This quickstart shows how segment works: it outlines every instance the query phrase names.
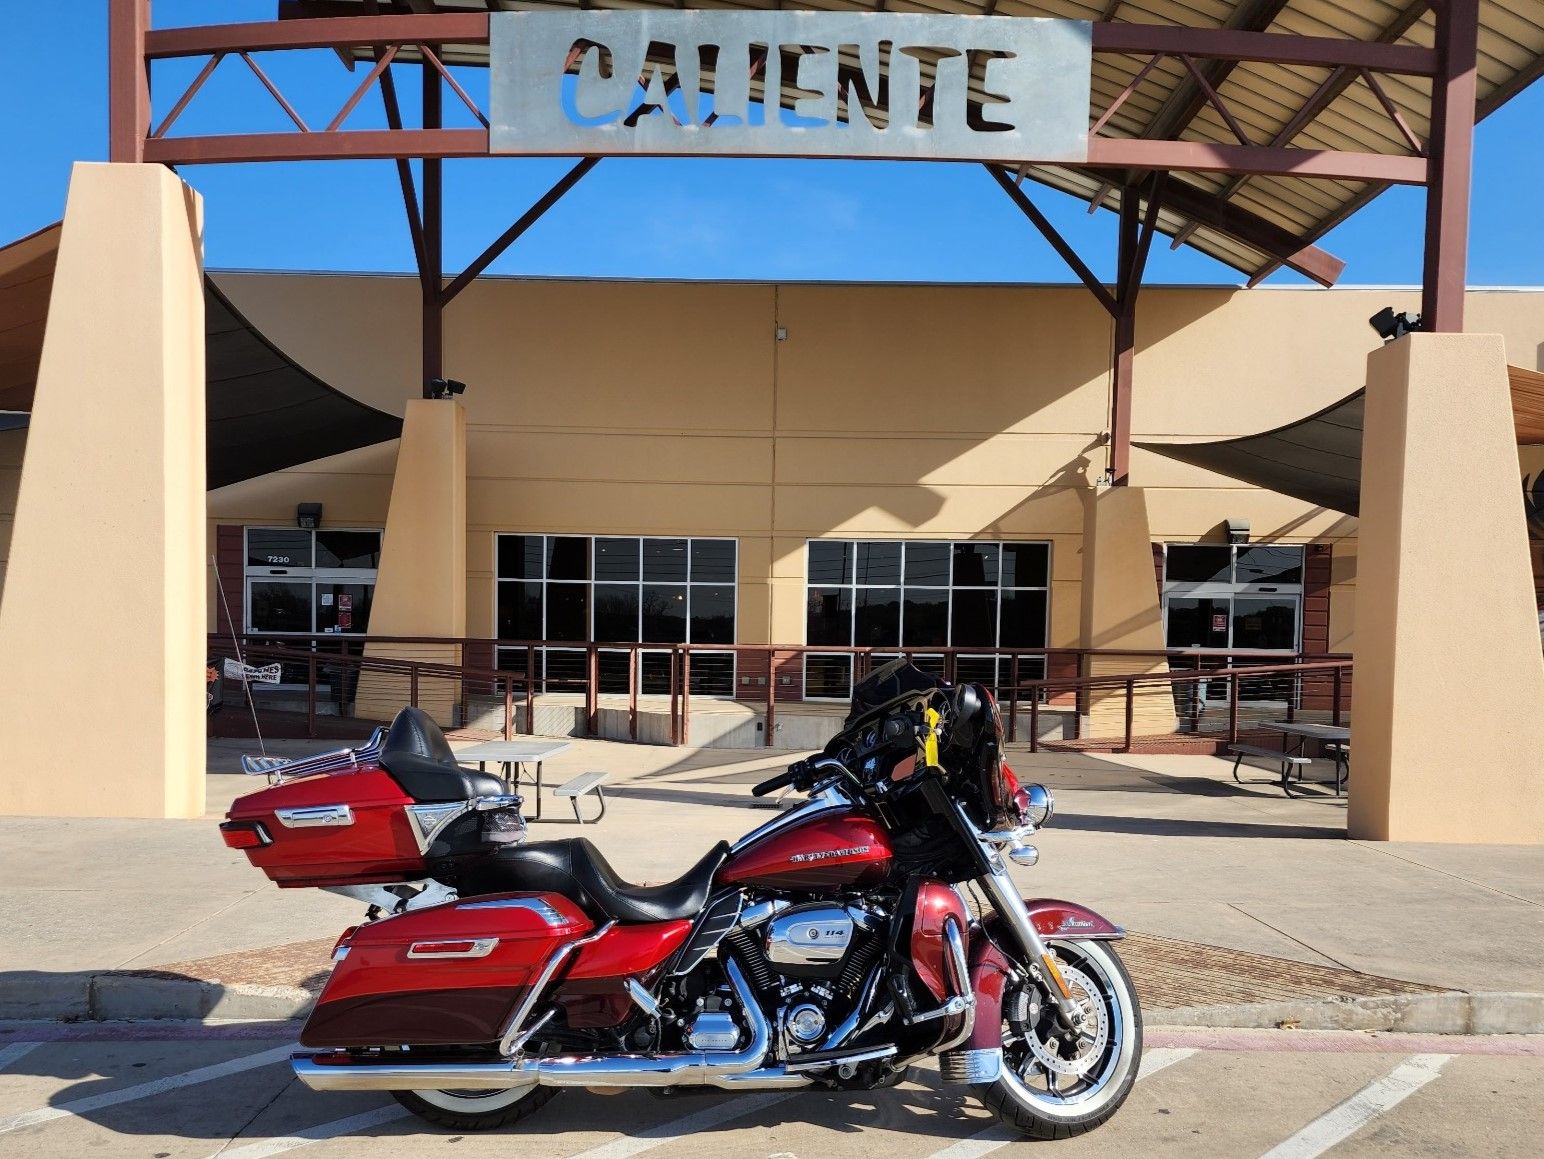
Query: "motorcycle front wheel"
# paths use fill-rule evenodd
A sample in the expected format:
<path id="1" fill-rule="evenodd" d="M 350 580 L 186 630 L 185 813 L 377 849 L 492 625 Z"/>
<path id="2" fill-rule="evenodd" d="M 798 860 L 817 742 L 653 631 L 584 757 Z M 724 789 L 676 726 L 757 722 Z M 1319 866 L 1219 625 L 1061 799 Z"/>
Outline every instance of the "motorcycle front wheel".
<path id="1" fill-rule="evenodd" d="M 447 1090 L 391 1091 L 393 1098 L 420 1118 L 437 1125 L 459 1131 L 491 1130 L 521 1120 L 547 1103 L 558 1093 L 556 1088 L 531 1085 L 514 1089 L 494 1090 Z"/>
<path id="2" fill-rule="evenodd" d="M 1084 1022 L 1073 1033 L 1062 1024 L 1057 1009 L 1037 983 L 1028 979 L 1004 993 L 1002 1027 L 1003 1064 L 995 1081 L 973 1085 L 973 1092 L 1006 1126 L 1034 1139 L 1065 1139 L 1088 1132 L 1110 1119 L 1124 1102 L 1136 1079 L 1142 1051 L 1142 1014 L 1128 972 L 1108 942 L 1052 940 L 1050 944 L 1074 1000 L 1084 1013 Z"/>

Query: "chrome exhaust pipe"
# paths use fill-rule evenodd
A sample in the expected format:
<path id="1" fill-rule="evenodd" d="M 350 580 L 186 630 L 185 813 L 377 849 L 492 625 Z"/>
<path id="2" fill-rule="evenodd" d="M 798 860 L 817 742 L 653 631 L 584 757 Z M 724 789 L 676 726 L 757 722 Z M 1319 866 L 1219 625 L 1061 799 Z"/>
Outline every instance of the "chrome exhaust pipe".
<path id="1" fill-rule="evenodd" d="M 490 1063 L 415 1063 L 387 1062 L 362 1062 L 332 1053 L 307 1054 L 298 1052 L 290 1058 L 293 1072 L 310 1089 L 318 1091 L 407 1090 L 436 1090 L 457 1089 L 500 1090 L 536 1084 L 535 1074 L 524 1074 L 516 1064 L 507 1061 Z"/>
<path id="2" fill-rule="evenodd" d="M 352 1090 L 506 1089 L 535 1084 L 556 1087 L 642 1087 L 709 1086 L 739 1090 L 783 1088 L 806 1085 L 810 1080 L 802 1074 L 788 1074 L 782 1066 L 760 1067 L 770 1051 L 771 1030 L 738 966 L 730 959 L 725 969 L 751 1030 L 749 1043 L 741 1050 L 729 1052 L 685 1052 L 656 1055 L 569 1057 L 478 1063 L 390 1063 L 339 1061 L 343 1056 L 332 1054 L 296 1054 L 291 1061 L 295 1073 L 307 1087 L 319 1091 Z"/>

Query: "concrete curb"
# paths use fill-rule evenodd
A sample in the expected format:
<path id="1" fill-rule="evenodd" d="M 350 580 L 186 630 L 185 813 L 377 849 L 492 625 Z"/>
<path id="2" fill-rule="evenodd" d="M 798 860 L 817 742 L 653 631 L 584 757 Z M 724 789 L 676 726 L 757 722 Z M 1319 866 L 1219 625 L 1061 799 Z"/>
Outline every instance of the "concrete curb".
<path id="1" fill-rule="evenodd" d="M 1285 1026 L 1305 1030 L 1346 1030 L 1465 1035 L 1544 1033 L 1544 994 L 1451 992 L 1447 993 L 1144 1010 L 1144 1021 L 1153 1025 L 1220 1028 L 1276 1028 Z"/>
<path id="2" fill-rule="evenodd" d="M 288 1020 L 305 1017 L 316 997 L 311 991 L 295 987 L 225 984 L 152 971 L 132 972 L 106 971 L 8 984 L 0 1001 L 0 1020 L 113 1021 L 200 1020 L 208 1018 L 249 1021 Z"/>
<path id="3" fill-rule="evenodd" d="M 0 1019 L 46 1019 L 64 1021 L 237 1020 L 246 1021 L 289 1021 L 305 1017 L 315 999 L 313 992 L 296 987 L 224 984 L 151 971 L 131 972 L 107 971 L 25 983 L 20 987 L 9 987 L 0 1002 Z M 1544 1034 L 1544 993 L 1451 993 L 1144 1010 L 1144 1021 L 1153 1026 L 1180 1027 L 1382 1031 L 1453 1035 Z"/>

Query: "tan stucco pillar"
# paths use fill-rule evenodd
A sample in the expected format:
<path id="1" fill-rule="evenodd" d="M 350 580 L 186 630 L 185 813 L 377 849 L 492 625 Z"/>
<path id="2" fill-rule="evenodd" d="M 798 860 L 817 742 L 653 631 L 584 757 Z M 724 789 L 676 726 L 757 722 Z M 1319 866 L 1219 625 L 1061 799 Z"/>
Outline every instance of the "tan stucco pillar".
<path id="1" fill-rule="evenodd" d="M 78 163 L 72 173 L 18 498 L 11 552 L 0 614 L 0 813 L 15 815 L 201 817 L 205 807 L 205 384 L 201 201 L 197 194 L 161 166 Z M 62 742 L 61 727 L 82 711 L 93 721 L 87 739 L 103 742 L 99 755 Z"/>
<path id="2" fill-rule="evenodd" d="M 1362 460 L 1349 826 L 1350 836 L 1375 840 L 1544 843 L 1544 664 L 1537 625 L 1503 339 L 1498 335 L 1413 334 L 1369 355 Z"/>
<path id="3" fill-rule="evenodd" d="M 466 635 L 466 440 L 464 407 L 457 399 L 415 400 L 407 403 L 369 624 L 369 636 L 460 638 Z M 410 699 L 410 680 L 367 671 L 362 675 L 356 698 L 356 715 L 387 720 Z M 367 656 L 456 664 L 462 659 L 459 646 L 426 644 L 380 644 L 367 647 Z M 443 725 L 452 724 L 452 706 L 461 701 L 460 688 L 448 680 L 420 680 L 418 702 Z"/>
<path id="4" fill-rule="evenodd" d="M 1155 575 L 1145 492 L 1140 488 L 1118 487 L 1085 493 L 1081 622 L 1081 646 L 1100 649 L 1162 650 L 1165 645 L 1159 594 Z M 1162 735 L 1175 731 L 1172 695 L 1166 686 L 1138 687 L 1133 700 L 1133 736 Z M 1086 737 L 1107 738 L 1124 736 L 1126 699 L 1123 688 L 1089 695 Z M 1083 668 L 1086 675 L 1128 674 L 1168 670 L 1165 656 L 1090 656 Z"/>

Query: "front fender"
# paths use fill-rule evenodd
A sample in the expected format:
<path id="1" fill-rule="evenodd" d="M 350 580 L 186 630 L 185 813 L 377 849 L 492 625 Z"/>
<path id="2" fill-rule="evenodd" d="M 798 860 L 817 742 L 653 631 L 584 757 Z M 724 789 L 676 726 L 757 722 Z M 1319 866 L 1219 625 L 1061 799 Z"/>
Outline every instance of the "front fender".
<path id="1" fill-rule="evenodd" d="M 997 914 L 987 915 L 983 925 L 988 936 L 972 938 L 970 944 L 971 983 L 976 1002 L 974 1025 L 970 1039 L 960 1047 L 965 1050 L 1000 1050 L 1002 1043 L 1002 1002 L 1012 964 L 996 944 L 1006 937 Z M 1088 939 L 1117 940 L 1125 936 L 1125 930 L 1085 906 L 1057 899 L 1025 899 L 1026 908 L 1037 931 L 1043 938 L 1073 940 Z"/>
<path id="2" fill-rule="evenodd" d="M 1044 938 L 1118 940 L 1124 938 L 1126 931 L 1090 909 L 1076 903 L 1053 899 L 1025 899 L 1025 906 L 1037 932 Z"/>

